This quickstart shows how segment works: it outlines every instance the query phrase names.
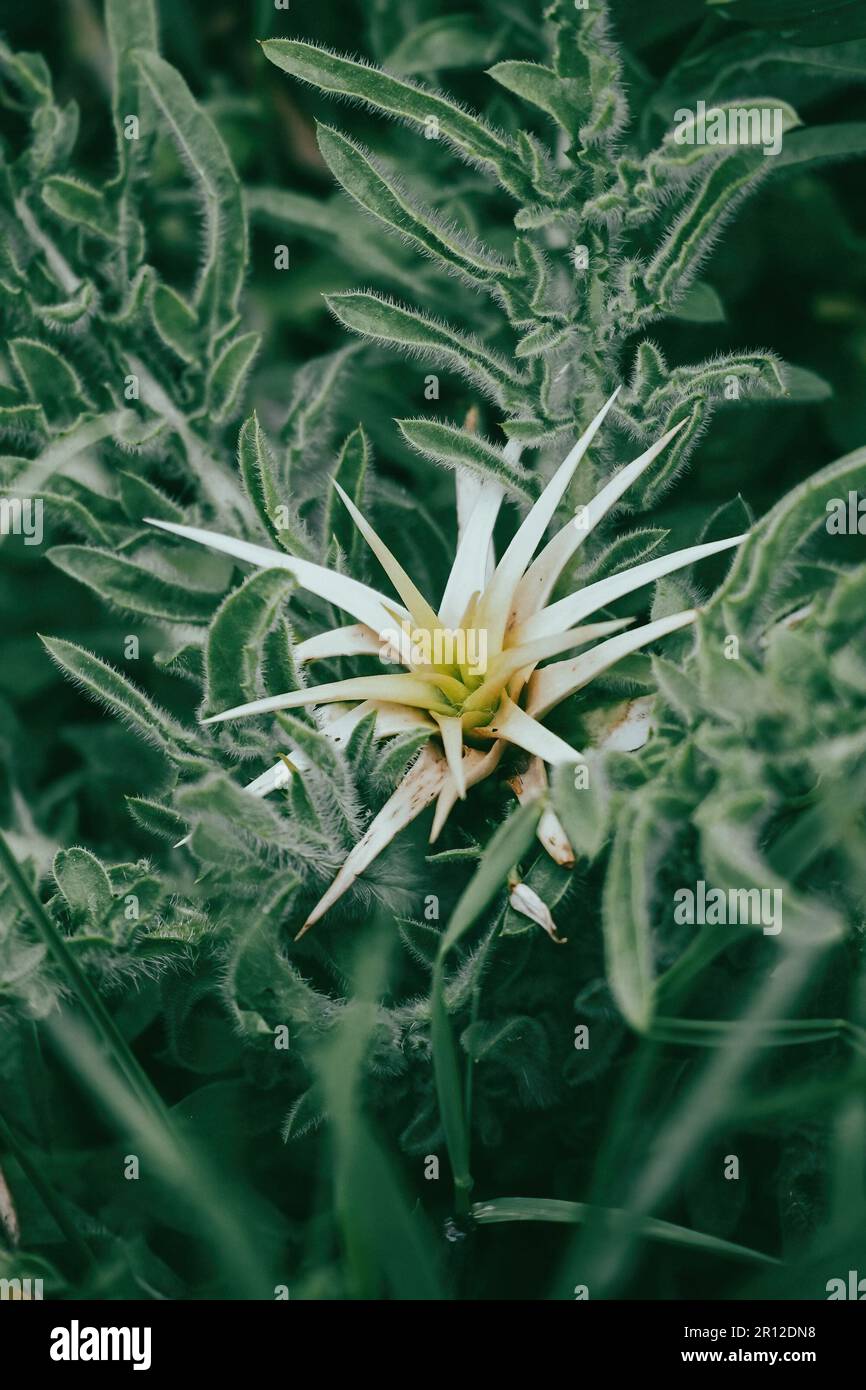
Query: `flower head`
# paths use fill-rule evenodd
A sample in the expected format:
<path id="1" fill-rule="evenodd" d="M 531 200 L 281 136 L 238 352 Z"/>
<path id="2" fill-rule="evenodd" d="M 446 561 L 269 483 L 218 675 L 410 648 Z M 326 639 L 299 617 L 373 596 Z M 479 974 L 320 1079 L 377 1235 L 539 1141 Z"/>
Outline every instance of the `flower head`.
<path id="1" fill-rule="evenodd" d="M 430 729 L 431 741 L 353 850 L 301 930 L 307 930 L 344 893 L 391 839 L 433 801 L 437 803 L 430 840 L 436 839 L 457 799 L 494 771 L 507 745 L 515 745 L 531 756 L 530 773 L 524 785 L 543 786 L 545 764 L 580 763 L 583 755 L 541 722 L 548 711 L 626 656 L 695 620 L 692 609 L 629 630 L 631 619 L 585 622 L 617 599 L 669 573 L 741 542 L 740 536 L 690 547 L 619 572 L 550 603 L 553 587 L 584 539 L 667 445 L 680 426 L 675 427 L 632 462 L 621 468 L 584 508 L 538 549 L 577 468 L 615 399 L 615 392 L 579 439 L 525 517 L 497 564 L 492 557 L 493 531 L 505 493 L 499 482 L 458 475 L 458 512 L 463 514 L 455 557 L 438 609 L 432 606 L 350 498 L 334 483 L 354 522 L 397 592 L 400 602 L 329 568 L 221 534 L 161 521 L 151 524 L 262 568 L 290 570 L 299 585 L 330 602 L 355 619 L 353 624 L 324 632 L 300 644 L 296 653 L 303 663 L 339 656 L 376 654 L 403 671 L 345 679 L 258 700 L 221 712 L 205 724 L 306 706 L 349 705 L 326 725 L 326 732 L 341 742 L 364 715 L 376 711 L 379 737 L 417 726 Z M 541 840 L 563 863 L 568 861 L 567 841 L 549 812 L 538 827 Z M 283 759 L 247 788 L 263 796 L 293 775 Z M 291 750 L 290 763 L 301 772 L 307 764 L 299 750 Z M 580 648 L 587 649 L 545 666 L 539 664 Z"/>

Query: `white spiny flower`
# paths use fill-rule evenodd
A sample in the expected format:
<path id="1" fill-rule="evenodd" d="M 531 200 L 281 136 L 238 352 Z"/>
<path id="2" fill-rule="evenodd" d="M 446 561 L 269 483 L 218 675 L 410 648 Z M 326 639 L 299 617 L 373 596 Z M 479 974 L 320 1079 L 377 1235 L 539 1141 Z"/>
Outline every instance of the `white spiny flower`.
<path id="1" fill-rule="evenodd" d="M 378 737 L 417 727 L 429 728 L 432 739 L 349 855 L 301 930 L 311 927 L 353 883 L 397 833 L 436 800 L 431 841 L 435 841 L 457 799 L 495 770 L 508 743 L 530 754 L 529 770 L 520 780 L 518 795 L 534 795 L 546 784 L 545 764 L 580 763 L 584 757 L 540 721 L 551 709 L 626 656 L 694 621 L 692 609 L 625 631 L 630 619 L 579 624 L 617 599 L 672 572 L 739 543 L 743 536 L 689 547 L 620 572 L 550 603 L 551 590 L 580 544 L 666 446 L 679 425 L 621 470 L 535 555 L 577 468 L 616 396 L 615 392 L 580 438 L 529 511 L 498 563 L 491 566 L 493 530 L 505 492 L 500 483 L 458 475 L 458 546 L 438 612 L 431 607 L 388 548 L 341 489 L 339 495 L 402 600 L 402 605 L 363 583 L 319 565 L 215 532 L 159 521 L 152 524 L 258 567 L 289 570 L 299 585 L 354 617 L 355 622 L 301 642 L 296 653 L 302 662 L 359 654 L 377 654 L 406 668 L 403 673 L 360 676 L 257 700 L 217 714 L 206 723 L 301 707 L 343 706 L 324 728 L 339 743 L 366 714 L 376 711 Z M 568 842 L 552 811 L 539 824 L 539 839 L 560 863 L 574 862 Z M 286 783 L 293 773 L 282 759 L 247 788 L 262 796 Z M 589 650 L 539 668 L 539 663 L 592 643 Z M 301 773 L 309 763 L 298 749 L 287 756 Z"/>

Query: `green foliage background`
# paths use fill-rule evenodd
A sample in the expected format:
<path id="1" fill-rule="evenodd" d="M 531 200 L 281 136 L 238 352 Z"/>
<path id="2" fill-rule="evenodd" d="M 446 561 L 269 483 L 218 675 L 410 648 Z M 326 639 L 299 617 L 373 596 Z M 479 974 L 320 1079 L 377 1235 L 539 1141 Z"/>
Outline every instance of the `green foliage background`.
<path id="1" fill-rule="evenodd" d="M 857 1266 L 864 1234 L 864 777 L 866 670 L 863 537 L 826 534 L 825 504 L 863 486 L 866 437 L 866 215 L 861 194 L 866 135 L 866 21 L 858 3 L 678 0 L 590 6 L 403 0 L 292 6 L 67 0 L 50 29 L 37 11 L 0 4 L 0 313 L 0 483 L 45 501 L 46 546 L 0 539 L 0 828 L 0 1275 L 41 1274 L 60 1296 L 316 1298 L 570 1298 L 580 1284 L 594 1297 L 824 1297 L 826 1281 Z M 535 808 L 517 810 L 503 779 L 477 789 L 430 854 L 421 821 L 300 945 L 292 935 L 420 745 L 412 735 L 377 746 L 367 725 L 340 751 L 305 717 L 201 730 L 196 717 L 299 683 L 292 644 L 335 619 L 276 570 L 253 574 L 153 533 L 143 516 L 202 524 L 375 578 L 332 502 L 334 474 L 363 502 L 422 590 L 440 592 L 453 548 L 453 465 L 500 476 L 520 509 L 618 382 L 626 388 L 568 500 L 572 508 L 667 427 L 688 422 L 619 521 L 584 550 L 568 588 L 657 552 L 755 527 L 739 554 L 667 578 L 627 610 L 658 615 L 700 602 L 699 631 L 625 663 L 560 710 L 554 726 L 592 758 L 592 792 L 555 777 L 551 796 L 579 856 L 572 873 L 536 853 Z M 791 125 L 779 159 L 665 143 L 676 110 L 700 99 L 784 105 Z M 701 878 L 722 887 L 782 886 L 784 932 L 674 925 L 672 892 Z M 292 741 L 314 765 L 284 799 L 254 800 L 240 789 Z M 550 905 L 568 945 L 560 948 L 506 905 L 505 878 L 514 864 Z M 636 753 L 603 746 L 634 697 L 654 697 L 656 734 Z M 432 103 L 443 138 L 423 138 Z"/>

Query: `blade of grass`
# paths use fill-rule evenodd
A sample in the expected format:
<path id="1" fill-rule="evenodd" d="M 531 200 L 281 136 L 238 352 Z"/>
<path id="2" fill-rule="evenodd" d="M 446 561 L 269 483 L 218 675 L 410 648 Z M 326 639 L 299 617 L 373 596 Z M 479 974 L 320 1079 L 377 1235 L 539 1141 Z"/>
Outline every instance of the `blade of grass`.
<path id="1" fill-rule="evenodd" d="M 473 1184 L 470 1163 L 470 1146 L 458 1053 L 445 1002 L 445 961 L 449 952 L 470 928 L 505 882 L 509 871 L 531 844 L 543 809 L 541 799 L 520 806 L 496 831 L 482 857 L 476 872 L 457 904 L 441 940 L 433 968 L 431 1003 L 431 1032 L 436 1090 L 454 1181 L 456 1213 L 464 1217 L 469 1214 L 469 1197 Z"/>
<path id="2" fill-rule="evenodd" d="M 616 1208 L 601 1208 L 582 1203 L 557 1199 L 512 1197 L 494 1199 L 488 1202 L 473 1204 L 472 1214 L 477 1224 L 486 1225 L 507 1222 L 548 1222 L 557 1224 L 582 1225 L 589 1217 L 610 1223 L 611 1227 L 628 1218 L 628 1213 Z M 654 1218 L 645 1218 L 639 1225 L 639 1232 L 643 1236 L 725 1257 L 778 1266 L 779 1261 L 759 1251 L 672 1223 Z"/>

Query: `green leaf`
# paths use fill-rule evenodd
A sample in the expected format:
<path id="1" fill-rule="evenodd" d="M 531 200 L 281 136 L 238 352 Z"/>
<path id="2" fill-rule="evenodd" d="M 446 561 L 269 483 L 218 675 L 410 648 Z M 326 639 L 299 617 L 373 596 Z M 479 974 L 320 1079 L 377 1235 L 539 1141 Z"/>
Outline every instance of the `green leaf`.
<path id="1" fill-rule="evenodd" d="M 500 44 L 499 35 L 486 32 L 486 26 L 479 26 L 477 17 L 471 14 L 454 14 L 437 17 L 412 26 L 387 56 L 384 64 L 391 72 L 402 75 L 422 73 L 438 69 L 457 69 L 467 67 L 483 67 L 492 59 Z"/>
<path id="2" fill-rule="evenodd" d="M 364 550 L 363 538 L 335 489 L 334 482 L 338 483 L 358 509 L 363 511 L 368 468 L 370 461 L 370 444 L 363 427 L 359 426 L 344 442 L 328 489 L 322 531 L 325 547 L 329 546 L 334 538 L 348 559 L 350 572 L 357 574 Z"/>
<path id="3" fill-rule="evenodd" d="M 122 174 L 137 142 L 124 139 L 121 122 L 126 115 L 139 113 L 139 92 L 135 70 L 130 60 L 133 50 L 157 52 L 158 48 L 157 6 L 154 0 L 143 0 L 131 6 L 126 0 L 105 0 L 105 25 L 112 61 L 113 104 Z"/>
<path id="4" fill-rule="evenodd" d="M 444 365 L 466 376 L 501 405 L 505 405 L 523 383 L 504 359 L 495 355 L 478 343 L 421 313 L 369 292 L 352 291 L 326 296 L 326 302 L 338 320 L 347 328 L 383 344 L 402 348 Z"/>
<path id="5" fill-rule="evenodd" d="M 817 373 L 806 368 L 786 363 L 784 369 L 785 394 L 791 401 L 812 403 L 827 400 L 834 394 L 832 385 Z"/>
<path id="6" fill-rule="evenodd" d="M 469 1140 L 463 1101 L 463 1089 L 457 1050 L 446 1006 L 444 965 L 447 954 L 463 937 L 496 894 L 504 888 L 508 874 L 532 842 L 542 809 L 536 800 L 522 805 L 499 827 L 485 850 L 476 872 L 458 902 L 441 939 L 434 967 L 431 997 L 431 1035 L 437 1096 L 448 1148 L 458 1202 L 465 1207 L 473 1182 L 471 1175 Z"/>
<path id="7" fill-rule="evenodd" d="M 16 338 L 9 341 L 9 349 L 15 367 L 33 401 L 39 404 L 52 427 L 67 426 L 75 422 L 86 409 L 88 404 L 81 380 L 62 355 L 50 346 L 32 339 Z"/>
<path id="8" fill-rule="evenodd" d="M 207 384 L 208 414 L 218 423 L 222 423 L 239 408 L 244 385 L 261 342 L 261 335 L 256 332 L 249 332 L 238 337 L 227 344 L 209 372 Z"/>
<path id="9" fill-rule="evenodd" d="M 121 501 L 128 518 L 135 523 L 140 523 L 147 517 L 178 523 L 184 523 L 185 510 L 159 489 L 139 475 L 121 471 L 118 476 L 119 480 Z"/>
<path id="10" fill-rule="evenodd" d="M 91 588 L 105 601 L 128 611 L 174 622 L 204 623 L 208 621 L 213 611 L 214 593 L 194 589 L 181 582 L 163 578 L 152 570 L 107 551 L 89 547 L 67 545 L 52 548 L 47 558 L 66 574 Z"/>
<path id="11" fill-rule="evenodd" d="M 209 324 L 211 336 L 217 337 L 236 322 L 247 259 L 247 229 L 239 181 L 222 138 L 211 120 L 196 102 L 178 71 L 154 52 L 136 51 L 134 60 L 153 102 L 159 110 L 182 159 L 194 178 L 202 196 L 205 232 L 203 257 L 193 302 L 201 322 Z"/>
<path id="12" fill-rule="evenodd" d="M 317 131 L 318 144 L 324 159 L 342 187 L 364 208 L 396 233 L 408 239 L 421 251 L 444 263 L 447 268 L 458 272 L 471 282 L 492 285 L 516 275 L 516 267 L 510 266 L 481 244 L 457 232 L 431 209 L 412 200 L 376 164 L 362 148 L 335 130 L 320 124 Z"/>
<path id="13" fill-rule="evenodd" d="M 741 150 L 717 164 L 706 177 L 693 198 L 649 261 L 644 272 L 644 283 L 657 308 L 674 303 L 685 290 L 711 248 L 714 240 L 742 197 L 769 171 L 772 161 L 757 150 Z"/>
<path id="14" fill-rule="evenodd" d="M 772 595 L 779 570 L 789 567 L 806 538 L 826 520 L 826 505 L 835 498 L 846 498 L 848 491 L 863 488 L 866 477 L 866 448 L 847 454 L 806 480 L 783 497 L 769 513 L 759 521 L 738 552 L 726 580 L 716 592 L 707 607 L 709 616 L 720 609 L 728 632 L 744 632 L 759 624 Z"/>
<path id="15" fill-rule="evenodd" d="M 99 924 L 111 908 L 114 897 L 108 876 L 100 861 L 90 852 L 82 848 L 75 848 L 68 850 L 59 850 L 54 859 L 52 872 L 60 890 L 69 907 L 73 912 L 83 914 L 93 926 Z"/>
<path id="16" fill-rule="evenodd" d="M 286 487 L 291 481 L 291 470 L 297 463 L 308 467 L 312 451 L 323 448 L 322 439 L 326 439 L 335 401 L 344 384 L 342 379 L 359 348 L 354 344 L 306 362 L 294 375 L 290 409 L 281 433 L 287 447 L 285 470 Z"/>
<path id="17" fill-rule="evenodd" d="M 41 196 L 47 207 L 56 215 L 109 241 L 115 241 L 117 237 L 116 226 L 103 192 L 74 177 L 55 175 L 45 180 L 41 189 Z"/>
<path id="18" fill-rule="evenodd" d="M 570 137 L 577 138 L 580 128 L 588 113 L 588 104 L 577 83 L 564 78 L 551 68 L 537 63 L 525 61 L 505 61 L 496 64 L 488 70 L 490 76 L 508 90 L 546 112 Z"/>
<path id="19" fill-rule="evenodd" d="M 859 0 L 824 0 L 820 5 L 811 0 L 707 0 L 708 5 L 719 10 L 726 18 L 741 22 L 752 23 L 767 29 L 783 29 L 784 37 L 796 43 L 821 45 L 842 42 L 866 35 L 866 15 Z"/>
<path id="20" fill-rule="evenodd" d="M 650 857 L 658 843 L 659 829 L 653 822 L 653 801 L 636 795 L 621 814 L 612 849 L 604 887 L 602 919 L 607 979 L 612 993 L 626 1021 L 638 1032 L 645 1032 L 653 1019 L 654 970 L 651 942 L 650 906 L 652 890 Z"/>
<path id="21" fill-rule="evenodd" d="M 502 1222 L 543 1222 L 572 1225 L 602 1219 L 615 1224 L 627 1217 L 625 1212 L 560 1199 L 515 1197 L 494 1199 L 473 1204 L 472 1217 L 480 1225 L 496 1224 Z M 779 1264 L 774 1258 L 744 1246 L 662 1220 L 644 1217 L 639 1222 L 640 1233 L 645 1237 L 723 1257 L 770 1265 Z"/>
<path id="22" fill-rule="evenodd" d="M 563 766 L 553 770 L 551 781 L 553 805 L 569 840 L 576 853 L 592 861 L 599 855 L 610 833 L 612 816 L 611 791 L 605 772 L 604 760 L 590 748 L 585 754 L 588 777 L 587 785 L 576 785 L 575 768 Z"/>
<path id="23" fill-rule="evenodd" d="M 786 136 L 781 153 L 773 162 L 773 168 L 781 170 L 815 161 L 834 160 L 861 157 L 866 149 L 866 122 L 847 122 L 799 129 Z"/>
<path id="24" fill-rule="evenodd" d="M 186 300 L 170 287 L 156 280 L 150 295 L 149 305 L 154 327 L 161 338 L 182 360 L 188 363 L 195 363 L 200 360 L 201 352 L 199 325 L 197 314 L 189 305 Z"/>
<path id="25" fill-rule="evenodd" d="M 265 570 L 253 574 L 223 601 L 211 624 L 206 651 L 206 683 L 205 714 L 209 715 L 254 699 L 262 693 L 259 688 L 265 641 L 283 607 L 294 582 L 291 576 L 280 570 Z"/>
<path id="26" fill-rule="evenodd" d="M 422 131 L 431 129 L 431 120 L 437 123 L 442 136 L 467 158 L 492 169 L 506 188 L 518 197 L 529 196 L 531 188 L 507 138 L 477 117 L 468 113 L 446 98 L 409 81 L 395 77 L 363 63 L 343 58 L 324 48 L 295 40 L 273 39 L 263 42 L 262 48 L 269 61 L 301 80 L 330 93 L 356 98 L 387 114 L 407 120 Z"/>
<path id="27" fill-rule="evenodd" d="M 56 664 L 93 698 L 107 707 L 150 743 L 172 754 L 198 752 L 198 745 L 172 717 L 164 713 L 133 685 L 109 665 L 76 644 L 61 639 L 39 637 Z"/>
<path id="28" fill-rule="evenodd" d="M 673 317 L 687 322 L 704 323 L 719 323 L 725 321 L 725 309 L 715 289 L 705 281 L 696 281 L 689 288 L 674 310 Z"/>
<path id="29" fill-rule="evenodd" d="M 282 503 L 277 481 L 276 466 L 270 446 L 255 413 L 243 424 L 238 441 L 238 461 L 245 489 L 265 529 L 287 553 L 310 558 L 312 548 L 303 523 L 290 506 Z"/>
<path id="30" fill-rule="evenodd" d="M 528 475 L 514 463 L 507 460 L 502 450 L 480 437 L 457 426 L 422 418 L 396 421 L 400 430 L 412 448 L 448 468 L 465 467 L 481 479 L 496 481 L 512 494 L 526 501 L 534 501 L 534 495 L 528 485 Z"/>
<path id="31" fill-rule="evenodd" d="M 158 802 L 146 798 L 127 796 L 125 800 L 130 812 L 134 819 L 143 829 L 160 838 L 168 840 L 173 844 L 186 835 L 187 822 L 170 808 Z"/>

